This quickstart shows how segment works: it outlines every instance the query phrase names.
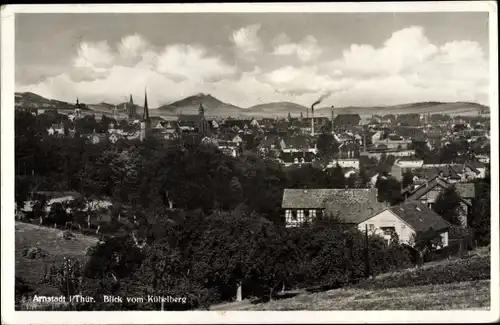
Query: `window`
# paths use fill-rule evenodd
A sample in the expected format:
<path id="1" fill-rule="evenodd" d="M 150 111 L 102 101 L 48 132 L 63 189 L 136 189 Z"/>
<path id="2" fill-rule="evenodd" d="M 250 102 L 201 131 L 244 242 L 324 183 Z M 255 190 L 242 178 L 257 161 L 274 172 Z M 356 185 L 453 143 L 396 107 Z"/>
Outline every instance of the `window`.
<path id="1" fill-rule="evenodd" d="M 297 211 L 294 210 L 290 213 L 292 213 L 291 219 L 295 221 L 297 220 Z"/>
<path id="2" fill-rule="evenodd" d="M 316 210 L 309 210 L 309 216 L 311 220 L 316 217 Z"/>
<path id="3" fill-rule="evenodd" d="M 374 230 L 374 224 L 368 224 L 368 229 L 370 230 Z"/>
<path id="4" fill-rule="evenodd" d="M 300 223 L 304 222 L 304 210 L 298 210 L 297 213 L 297 221 Z"/>
<path id="5" fill-rule="evenodd" d="M 381 229 L 384 233 L 384 235 L 390 236 L 394 231 L 395 233 L 395 228 L 393 227 L 381 227 Z"/>

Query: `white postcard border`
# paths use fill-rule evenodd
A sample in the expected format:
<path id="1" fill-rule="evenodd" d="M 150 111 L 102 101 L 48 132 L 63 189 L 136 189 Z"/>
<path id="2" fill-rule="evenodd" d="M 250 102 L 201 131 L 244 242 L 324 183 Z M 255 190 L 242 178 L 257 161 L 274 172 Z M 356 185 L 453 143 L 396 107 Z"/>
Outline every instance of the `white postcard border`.
<path id="1" fill-rule="evenodd" d="M 445 12 L 476 11 L 489 12 L 490 46 L 490 100 L 491 122 L 491 158 L 492 198 L 499 197 L 498 144 L 498 57 L 497 4 L 493 1 L 474 1 L 440 2 L 429 2 L 340 3 L 211 4 L 133 4 L 15 5 L 1 6 L 1 102 L 2 106 L 1 133 L 1 143 L 2 155 L 1 176 L 2 248 L 1 252 L 2 284 L 2 324 L 135 324 L 148 323 L 152 324 L 169 323 L 185 324 L 190 323 L 323 323 L 327 322 L 342 323 L 392 323 L 396 322 L 429 323 L 458 322 L 468 323 L 498 321 L 500 317 L 499 285 L 499 235 L 498 200 L 492 199 L 492 216 L 491 263 L 492 274 L 491 281 L 491 310 L 487 311 L 314 311 L 253 312 L 237 311 L 218 312 L 212 311 L 166 312 L 143 312 L 139 311 L 107 312 L 14 312 L 14 280 L 15 276 L 14 243 L 14 172 L 14 132 L 13 115 L 15 83 L 14 74 L 15 70 L 14 51 L 15 42 L 14 13 L 119 13 L 174 12 L 370 12 Z"/>

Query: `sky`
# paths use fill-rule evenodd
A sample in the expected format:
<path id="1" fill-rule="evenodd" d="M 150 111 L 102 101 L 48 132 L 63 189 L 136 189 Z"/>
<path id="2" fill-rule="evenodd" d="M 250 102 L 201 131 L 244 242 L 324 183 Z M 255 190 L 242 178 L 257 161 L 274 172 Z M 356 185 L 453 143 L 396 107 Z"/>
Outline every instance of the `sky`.
<path id="1" fill-rule="evenodd" d="M 290 101 L 308 106 L 324 94 L 326 98 L 321 105 L 353 106 L 391 105 L 423 101 L 468 101 L 488 104 L 489 72 L 488 13 L 455 13 L 180 13 L 82 14 L 15 14 L 15 54 L 16 92 L 31 91 L 48 98 L 74 102 L 77 98 L 86 103 L 121 103 L 131 94 L 139 104 L 147 87 L 149 106 L 156 107 L 198 93 L 210 94 L 225 102 L 244 107 L 270 102 Z"/>

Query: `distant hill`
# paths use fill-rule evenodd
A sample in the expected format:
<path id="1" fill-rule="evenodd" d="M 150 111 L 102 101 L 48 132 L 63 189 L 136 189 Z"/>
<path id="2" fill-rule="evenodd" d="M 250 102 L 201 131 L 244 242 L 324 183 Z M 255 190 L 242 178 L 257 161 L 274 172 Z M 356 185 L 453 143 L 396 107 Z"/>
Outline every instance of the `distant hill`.
<path id="1" fill-rule="evenodd" d="M 454 102 L 450 103 L 440 102 L 418 102 L 388 106 L 378 106 L 356 107 L 352 106 L 346 107 L 334 107 L 334 114 L 358 114 L 364 116 L 370 116 L 376 114 L 380 115 L 393 114 L 405 114 L 414 113 L 423 114 L 428 113 L 437 114 L 439 113 L 451 115 L 476 115 L 478 112 L 489 113 L 489 107 L 477 103 L 463 102 Z M 316 108 L 314 113 L 318 116 L 331 116 L 331 107 L 326 108 Z"/>
<path id="2" fill-rule="evenodd" d="M 294 117 L 298 117 L 302 112 L 305 117 L 308 110 L 310 114 L 310 108 L 296 103 L 284 101 L 261 104 L 246 108 L 242 108 L 222 101 L 209 94 L 199 93 L 160 107 L 156 109 L 150 108 L 150 115 L 160 115 L 166 117 L 182 114 L 197 114 L 200 103 L 204 105 L 206 116 L 231 116 L 236 117 L 244 115 L 249 116 L 285 117 L 290 113 Z M 476 103 L 468 102 L 435 102 L 420 102 L 386 106 L 363 106 L 334 107 L 334 114 L 358 114 L 362 116 L 414 113 L 422 114 L 426 113 L 456 115 L 477 115 L 479 112 L 489 114 L 489 107 Z M 71 110 L 75 108 L 74 104 L 52 99 L 48 99 L 31 92 L 15 93 L 15 102 L 16 108 L 28 107 L 33 108 L 56 108 L 62 110 Z M 97 104 L 87 104 L 88 111 L 98 113 L 109 114 L 113 112 L 114 104 L 103 102 Z M 315 109 L 315 116 L 331 117 L 331 107 L 317 107 Z M 126 114 L 128 103 L 121 103 L 117 105 L 119 115 Z M 137 113 L 142 114 L 143 106 L 135 105 Z"/>
<path id="3" fill-rule="evenodd" d="M 200 94 L 193 95 L 166 105 L 160 106 L 158 109 L 160 114 L 172 115 L 185 114 L 194 115 L 192 114 L 198 114 L 199 105 L 202 104 L 205 110 L 205 114 L 208 116 L 237 116 L 242 113 L 242 109 L 234 105 L 223 102 L 209 94 L 198 93 Z"/>
<path id="4" fill-rule="evenodd" d="M 45 98 L 37 94 L 30 92 L 15 92 L 15 108 L 34 108 L 47 109 L 70 110 L 74 110 L 75 106 L 75 103 L 70 103 L 58 100 Z M 82 107 L 82 109 L 90 109 L 87 107 Z"/>
<path id="5" fill-rule="evenodd" d="M 260 115 L 258 114 L 266 115 L 270 114 L 287 116 L 289 113 L 295 116 L 301 113 L 305 116 L 308 108 L 302 105 L 291 102 L 283 101 L 285 102 L 275 102 L 256 105 L 243 110 L 246 114 L 253 115 Z"/>

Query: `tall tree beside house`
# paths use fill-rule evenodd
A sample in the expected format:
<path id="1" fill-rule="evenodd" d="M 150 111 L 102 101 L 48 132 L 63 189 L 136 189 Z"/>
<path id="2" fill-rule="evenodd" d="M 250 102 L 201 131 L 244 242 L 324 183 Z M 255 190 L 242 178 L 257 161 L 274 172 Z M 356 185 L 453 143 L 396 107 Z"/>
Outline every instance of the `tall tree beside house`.
<path id="1" fill-rule="evenodd" d="M 337 165 L 333 168 L 329 170 L 328 175 L 329 187 L 332 188 L 344 188 L 346 184 L 345 174 L 344 173 L 340 165 L 336 164 Z"/>
<path id="2" fill-rule="evenodd" d="M 324 188 L 329 186 L 329 183 L 326 176 L 328 176 L 320 169 L 309 165 L 298 168 L 290 169 L 287 173 L 288 183 L 287 188 L 307 188 L 311 189 L 318 188 Z"/>
<path id="3" fill-rule="evenodd" d="M 470 220 L 470 224 L 474 231 L 474 237 L 479 245 L 488 245 L 491 240 L 491 189 L 490 185 L 489 178 L 484 179 L 486 180 L 481 180 L 476 183 L 476 197 L 478 198 L 475 202 L 473 209 L 472 216 L 472 220 Z"/>
<path id="4" fill-rule="evenodd" d="M 408 186 L 413 184 L 413 178 L 414 176 L 410 169 L 408 169 L 404 171 L 403 175 L 402 184 L 403 188 L 405 188 Z"/>
<path id="5" fill-rule="evenodd" d="M 378 202 L 386 202 L 391 205 L 395 205 L 401 203 L 404 199 L 401 193 L 401 185 L 402 185 L 399 181 L 392 177 L 378 177 L 375 186 L 378 190 Z"/>
<path id="6" fill-rule="evenodd" d="M 450 186 L 440 193 L 433 206 L 433 210 L 440 215 L 449 222 L 454 225 L 462 225 L 459 217 L 462 211 L 461 200 L 460 196 L 457 192 L 455 186 Z"/>
<path id="7" fill-rule="evenodd" d="M 417 232 L 416 234 L 412 236 L 412 240 L 414 244 L 414 249 L 418 252 L 417 261 L 417 265 L 421 265 L 425 262 L 427 257 L 429 253 L 435 250 L 442 245 L 442 239 L 439 233 L 437 233 L 434 229 L 430 228 L 429 230 L 421 232 Z"/>
<path id="8" fill-rule="evenodd" d="M 353 173 L 348 176 L 350 177 L 345 178 L 345 184 L 347 187 L 348 188 L 352 188 L 350 189 L 356 188 L 356 184 L 357 176 L 355 173 Z"/>
<path id="9" fill-rule="evenodd" d="M 442 163 L 452 163 L 457 159 L 459 151 L 459 149 L 458 145 L 454 143 L 451 143 L 439 149 L 439 162 Z"/>
<path id="10" fill-rule="evenodd" d="M 430 151 L 428 146 L 427 145 L 426 141 L 420 140 L 412 140 L 412 142 L 410 146 L 410 148 L 415 150 L 415 156 L 421 159 L 427 159 L 430 155 Z"/>
<path id="11" fill-rule="evenodd" d="M 338 153 L 338 146 L 339 146 L 337 142 L 332 134 L 323 133 L 318 136 L 317 144 L 317 148 L 321 157 L 325 158 L 329 158 L 333 157 L 334 154 Z"/>
<path id="12" fill-rule="evenodd" d="M 360 169 L 359 173 L 356 174 L 355 185 L 354 183 L 355 188 L 367 188 L 368 184 L 370 180 L 366 171 L 365 168 L 360 168 Z"/>

